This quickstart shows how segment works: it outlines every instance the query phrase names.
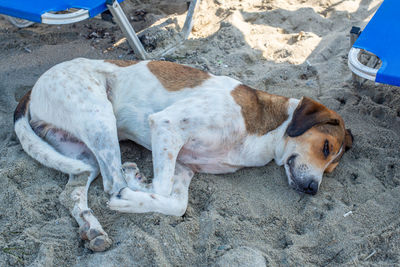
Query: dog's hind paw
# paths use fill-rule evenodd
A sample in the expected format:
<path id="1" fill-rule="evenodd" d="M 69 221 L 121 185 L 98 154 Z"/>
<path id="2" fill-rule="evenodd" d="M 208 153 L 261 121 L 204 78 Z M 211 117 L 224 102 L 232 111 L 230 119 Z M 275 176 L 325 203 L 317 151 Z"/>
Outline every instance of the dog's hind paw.
<path id="1" fill-rule="evenodd" d="M 90 210 L 81 212 L 81 216 L 85 223 L 80 226 L 79 231 L 80 237 L 84 240 L 89 240 L 89 248 L 93 251 L 104 251 L 108 249 L 112 244 L 112 240 L 108 236 L 108 235 L 102 228 L 100 224 L 97 219 L 92 215 Z"/>
<path id="2" fill-rule="evenodd" d="M 127 162 L 125 162 L 122 166 L 122 171 L 124 175 L 125 180 L 128 185 L 129 188 L 133 190 L 145 191 L 149 191 L 148 190 L 149 185 L 146 183 L 147 181 L 146 177 L 142 174 L 140 173 L 139 169 L 135 163 Z"/>
<path id="3" fill-rule="evenodd" d="M 92 251 L 99 252 L 104 251 L 111 247 L 112 243 L 112 240 L 108 237 L 107 233 L 106 235 L 102 235 L 98 236 L 90 241 L 89 246 L 89 247 Z"/>

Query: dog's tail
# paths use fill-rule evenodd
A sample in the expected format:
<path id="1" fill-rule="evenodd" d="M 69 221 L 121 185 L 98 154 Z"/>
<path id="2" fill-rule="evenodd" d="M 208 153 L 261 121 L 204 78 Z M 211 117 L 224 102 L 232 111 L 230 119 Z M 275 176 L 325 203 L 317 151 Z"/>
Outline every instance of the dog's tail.
<path id="1" fill-rule="evenodd" d="M 29 122 L 29 107 L 31 91 L 29 91 L 20 101 L 14 113 L 14 129 L 24 151 L 30 156 L 42 164 L 46 166 L 68 174 L 79 174 L 86 171 L 90 172 L 94 171 L 92 167 L 82 161 L 67 157 L 59 152 L 48 143 L 37 135 L 33 130 Z"/>

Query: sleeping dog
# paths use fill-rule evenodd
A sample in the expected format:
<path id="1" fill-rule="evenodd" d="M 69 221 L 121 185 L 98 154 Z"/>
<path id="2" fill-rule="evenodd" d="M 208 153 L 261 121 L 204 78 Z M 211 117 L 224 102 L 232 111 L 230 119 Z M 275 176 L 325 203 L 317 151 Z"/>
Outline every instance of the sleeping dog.
<path id="1" fill-rule="evenodd" d="M 92 60 L 79 58 L 54 66 L 42 75 L 32 89 L 21 100 L 14 113 L 15 131 L 26 153 L 44 165 L 69 174 L 72 181 L 75 174 L 89 173 L 86 186 L 76 187 L 71 196 L 73 203 L 72 213 L 80 226 L 81 237 L 90 241 L 89 247 L 95 251 L 105 250 L 111 245 L 111 241 L 87 205 L 87 192 L 91 182 L 101 173 L 105 192 L 112 194 L 108 206 L 114 210 L 133 213 L 155 212 L 179 216 L 184 215 L 188 201 L 188 186 L 195 172 L 215 173 L 229 173 L 244 167 L 265 165 L 272 160 L 285 168 L 289 185 L 296 190 L 310 194 L 317 194 L 324 172 L 331 172 L 337 165 L 344 152 L 352 146 L 353 139 L 350 131 L 346 129 L 342 119 L 338 114 L 312 99 L 304 97 L 299 100 L 271 94 L 251 88 L 234 79 L 224 76 L 215 76 L 206 72 L 186 66 L 164 61 L 138 61 Z M 154 174 L 151 184 L 147 183 L 134 163 L 121 163 L 119 140 L 131 140 L 152 151 Z"/>

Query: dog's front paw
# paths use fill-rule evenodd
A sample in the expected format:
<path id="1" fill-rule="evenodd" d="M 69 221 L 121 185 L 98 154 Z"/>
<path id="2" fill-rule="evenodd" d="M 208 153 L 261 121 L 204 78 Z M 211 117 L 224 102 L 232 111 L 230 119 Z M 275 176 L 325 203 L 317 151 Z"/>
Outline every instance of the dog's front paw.
<path id="1" fill-rule="evenodd" d="M 107 203 L 108 208 L 109 208 L 112 210 L 120 211 L 123 212 L 123 211 L 131 206 L 131 201 L 127 198 L 125 193 L 123 193 L 127 191 L 132 189 L 126 187 L 124 188 L 123 188 L 117 193 L 112 195 L 110 199 Z"/>
<path id="2" fill-rule="evenodd" d="M 110 200 L 107 204 L 111 210 L 115 210 L 121 212 L 136 213 L 140 213 L 147 212 L 148 206 L 152 200 L 154 200 L 155 195 L 149 193 L 138 191 L 134 191 L 127 187 L 122 189 L 121 189 L 119 193 L 113 195 Z"/>

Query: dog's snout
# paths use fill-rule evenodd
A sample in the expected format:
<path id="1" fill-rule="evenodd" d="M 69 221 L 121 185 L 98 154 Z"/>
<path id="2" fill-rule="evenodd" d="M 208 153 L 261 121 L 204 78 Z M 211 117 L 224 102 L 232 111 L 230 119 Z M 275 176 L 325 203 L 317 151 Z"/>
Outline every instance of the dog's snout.
<path id="1" fill-rule="evenodd" d="M 318 189 L 318 182 L 317 182 L 313 180 L 311 180 L 308 184 L 306 187 L 305 185 L 304 192 L 308 194 L 315 195 L 317 193 Z"/>

